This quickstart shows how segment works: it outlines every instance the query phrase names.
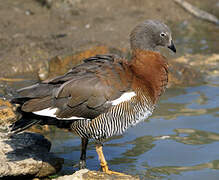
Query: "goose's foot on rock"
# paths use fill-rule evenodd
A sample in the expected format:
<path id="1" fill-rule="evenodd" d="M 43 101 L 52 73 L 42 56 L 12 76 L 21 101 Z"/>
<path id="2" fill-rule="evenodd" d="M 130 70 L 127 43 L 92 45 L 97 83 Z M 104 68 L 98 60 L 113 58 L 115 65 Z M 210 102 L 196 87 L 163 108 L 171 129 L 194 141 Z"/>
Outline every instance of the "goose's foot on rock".
<path id="1" fill-rule="evenodd" d="M 118 172 L 109 170 L 108 165 L 106 164 L 101 164 L 102 170 L 104 172 L 110 175 L 114 175 L 125 176 L 130 176 L 123 173 Z"/>
<path id="2" fill-rule="evenodd" d="M 119 172 L 109 170 L 108 166 L 103 153 L 102 148 L 102 144 L 97 144 L 96 147 L 96 151 L 98 155 L 100 162 L 101 167 L 103 172 L 105 172 L 106 174 L 113 175 L 111 174 L 122 176 L 130 176 Z"/>

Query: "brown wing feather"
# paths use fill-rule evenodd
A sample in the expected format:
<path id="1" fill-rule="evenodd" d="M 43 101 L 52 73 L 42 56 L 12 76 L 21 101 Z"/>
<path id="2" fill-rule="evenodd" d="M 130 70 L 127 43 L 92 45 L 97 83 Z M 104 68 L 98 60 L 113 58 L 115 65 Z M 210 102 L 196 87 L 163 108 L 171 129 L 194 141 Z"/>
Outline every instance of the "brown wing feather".
<path id="1" fill-rule="evenodd" d="M 121 96 L 122 93 L 130 88 L 130 76 L 126 60 L 118 59 L 111 55 L 97 55 L 99 56 L 92 57 L 85 60 L 83 64 L 77 66 L 72 68 L 69 72 L 62 76 L 57 77 L 49 81 L 44 81 L 43 83 L 29 87 L 19 91 L 22 97 L 30 97 L 30 100 L 26 101 L 22 106 L 22 110 L 30 112 L 38 111 L 50 107 L 55 107 L 59 109 L 56 113 L 57 117 L 64 118 L 68 118 L 73 116 L 77 116 L 87 118 L 93 118 L 97 116 L 107 110 L 110 106 L 110 104 L 105 102 L 113 100 Z"/>
<path id="2" fill-rule="evenodd" d="M 113 61 L 104 63 L 98 59 L 98 61 L 87 61 L 86 65 L 95 67 L 89 67 L 84 76 L 75 77 L 61 86 L 55 93 L 57 99 L 65 97 L 69 97 L 67 104 L 68 107 L 67 110 L 61 110 L 57 112 L 57 116 L 61 118 L 62 117 L 70 116 L 71 115 L 84 117 L 89 118 L 93 118 L 106 111 L 111 105 L 105 102 L 110 101 L 120 97 L 123 92 L 130 88 L 130 83 L 127 83 L 128 79 L 125 80 L 120 78 L 121 71 L 124 71 L 124 68 L 117 66 L 123 66 L 123 63 L 119 64 Z"/>
<path id="3" fill-rule="evenodd" d="M 41 111 L 39 110 L 45 109 L 49 107 L 51 107 L 52 103 L 52 98 L 51 96 L 47 96 L 45 97 L 32 99 L 28 101 L 25 102 L 22 106 L 22 110 L 26 112 Z"/>

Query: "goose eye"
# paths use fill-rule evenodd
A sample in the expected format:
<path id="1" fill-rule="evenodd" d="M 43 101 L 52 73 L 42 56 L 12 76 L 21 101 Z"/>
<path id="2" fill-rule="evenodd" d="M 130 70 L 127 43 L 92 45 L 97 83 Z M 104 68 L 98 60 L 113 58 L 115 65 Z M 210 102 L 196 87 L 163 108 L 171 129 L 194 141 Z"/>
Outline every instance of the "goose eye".
<path id="1" fill-rule="evenodd" d="M 161 37 L 165 37 L 166 35 L 167 34 L 163 32 L 160 34 Z"/>

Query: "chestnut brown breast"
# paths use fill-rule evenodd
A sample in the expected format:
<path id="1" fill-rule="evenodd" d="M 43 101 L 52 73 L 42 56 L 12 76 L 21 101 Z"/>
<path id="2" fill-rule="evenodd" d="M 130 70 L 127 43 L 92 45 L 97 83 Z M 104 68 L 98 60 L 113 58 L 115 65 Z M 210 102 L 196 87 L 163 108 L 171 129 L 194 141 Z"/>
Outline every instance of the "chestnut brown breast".
<path id="1" fill-rule="evenodd" d="M 131 62 L 130 63 L 130 67 L 133 72 L 134 76 L 134 78 L 132 84 L 133 89 L 140 88 L 144 91 L 146 95 L 148 95 L 154 105 L 157 101 L 159 97 L 163 92 L 164 91 L 168 81 L 168 65 L 166 59 L 160 53 L 152 51 L 136 50 L 133 53 L 133 58 Z"/>

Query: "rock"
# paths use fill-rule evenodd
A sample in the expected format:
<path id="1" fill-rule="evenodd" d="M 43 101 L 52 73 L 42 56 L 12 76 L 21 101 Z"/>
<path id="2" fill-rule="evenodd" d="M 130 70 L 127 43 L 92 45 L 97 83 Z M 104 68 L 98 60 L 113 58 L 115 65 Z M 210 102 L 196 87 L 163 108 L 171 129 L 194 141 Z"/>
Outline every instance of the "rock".
<path id="1" fill-rule="evenodd" d="M 82 169 L 80 170 L 75 172 L 74 174 L 70 175 L 61 176 L 56 179 L 52 179 L 55 180 L 82 180 L 83 179 L 83 175 L 88 172 L 90 171 L 87 169 Z"/>
<path id="2" fill-rule="evenodd" d="M 191 67 L 195 69 L 201 73 L 203 74 L 207 74 L 209 76 L 219 76 L 219 54 L 211 54 L 211 55 L 195 54 L 194 55 L 188 54 L 184 55 L 186 56 L 182 56 L 174 60 L 174 61 L 179 63 L 186 64 Z"/>
<path id="3" fill-rule="evenodd" d="M 43 177 L 51 175 L 57 173 L 61 168 L 63 163 L 63 159 L 55 157 L 52 153 L 49 153 L 50 147 L 51 147 L 51 143 L 41 135 L 34 133 L 24 132 L 19 134 L 13 135 L 9 137 L 4 133 L 0 133 L 0 178 L 6 177 L 8 178 L 16 176 L 25 177 L 25 176 L 32 177 Z"/>
<path id="4" fill-rule="evenodd" d="M 46 61 L 41 63 L 40 62 L 38 73 L 38 78 L 42 81 L 47 79 L 49 75 L 49 71 L 48 67 L 49 69 L 48 61 Z"/>
<path id="5" fill-rule="evenodd" d="M 107 180 L 140 180 L 139 177 L 130 175 L 126 175 L 122 176 L 118 175 L 109 175 L 103 172 L 95 171 L 88 171 L 87 173 L 83 174 L 83 180 L 100 180 L 104 179 Z"/>
<path id="6" fill-rule="evenodd" d="M 219 54 L 204 55 L 202 54 L 187 54 L 185 55 L 169 61 L 170 67 L 169 81 L 169 85 L 185 85 L 189 86 L 199 84 L 205 82 L 207 82 L 209 78 L 214 77 L 218 77 L 219 75 Z"/>
<path id="7" fill-rule="evenodd" d="M 65 11 L 67 8 L 67 10 L 71 7 L 75 5 L 75 3 L 78 3 L 82 1 L 80 0 L 35 0 L 38 2 L 42 4 L 42 5 L 47 7 L 48 8 L 55 8 L 53 7 L 58 8 L 65 8 Z"/>
<path id="8" fill-rule="evenodd" d="M 27 78 L 32 78 L 36 77 L 37 70 L 40 68 L 40 64 L 45 60 L 49 58 L 49 55 L 46 49 L 42 47 L 40 47 L 40 43 L 31 45 L 32 44 L 25 44 L 24 42 L 24 44 L 17 46 L 11 50 L 12 51 L 8 54 L 3 55 L 5 56 L 1 56 L 1 69 L 0 76 L 5 77 L 15 76 L 19 74 L 25 74 L 29 73 L 29 77 Z M 15 58 L 18 57 L 20 58 Z"/>
<path id="9" fill-rule="evenodd" d="M 13 106 L 7 101 L 2 99 L 0 99 L 0 129 L 2 130 L 6 130 L 11 123 L 15 121 L 16 117 L 16 115 L 13 110 Z"/>
<path id="10" fill-rule="evenodd" d="M 2 99 L 0 99 L 0 132 L 7 132 L 9 128 L 9 126 L 17 120 L 19 119 L 20 114 L 16 113 L 16 107 L 12 105 L 9 101 Z M 35 125 L 31 127 L 30 126 L 29 131 L 37 133 L 44 134 L 47 132 L 51 131 L 52 126 L 45 125 L 43 126 L 39 125 Z"/>
<path id="11" fill-rule="evenodd" d="M 87 169 L 81 169 L 83 170 L 76 171 L 74 174 L 70 175 L 62 176 L 56 179 L 57 180 L 103 180 L 101 179 L 110 180 L 139 180 L 139 177 L 130 175 L 126 175 L 122 176 L 118 175 L 109 175 L 103 172 L 95 171 L 91 171 Z"/>
<path id="12" fill-rule="evenodd" d="M 168 61 L 169 65 L 168 83 L 168 87 L 177 86 L 189 86 L 198 84 L 204 82 L 204 73 L 200 73 L 196 68 L 193 68 L 185 63 L 175 62 L 174 60 L 169 62 Z"/>

